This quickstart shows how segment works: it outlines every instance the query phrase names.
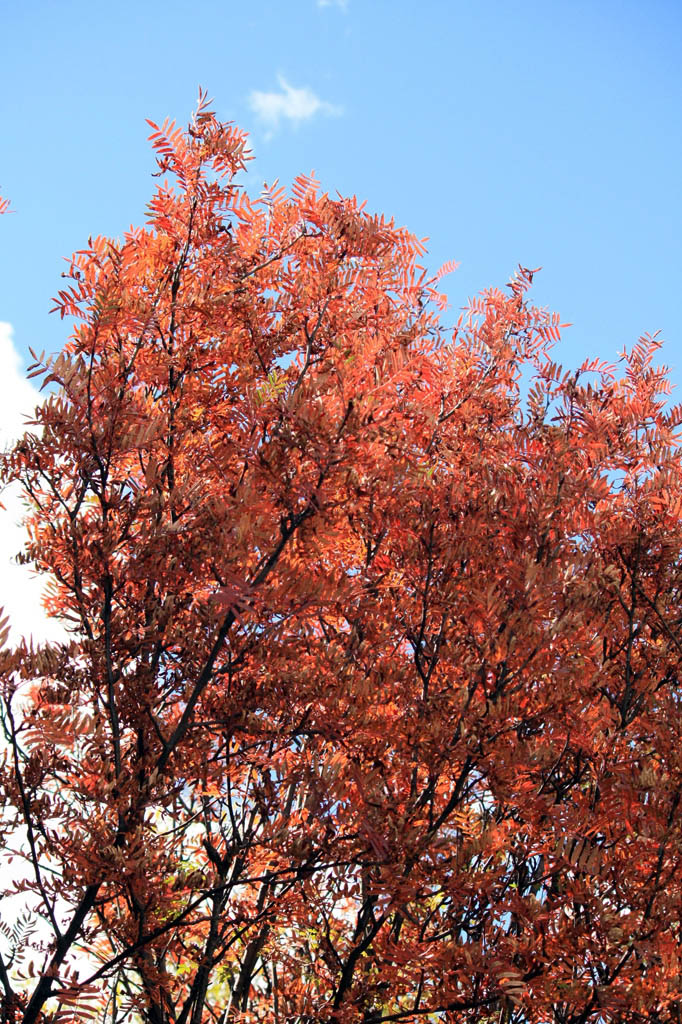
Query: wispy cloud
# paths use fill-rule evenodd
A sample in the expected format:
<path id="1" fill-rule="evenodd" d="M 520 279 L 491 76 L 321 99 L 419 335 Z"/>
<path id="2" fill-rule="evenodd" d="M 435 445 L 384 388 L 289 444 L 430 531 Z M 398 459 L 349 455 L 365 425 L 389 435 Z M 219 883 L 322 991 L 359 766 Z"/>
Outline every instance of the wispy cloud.
<path id="1" fill-rule="evenodd" d="M 274 131 L 283 119 L 297 124 L 320 114 L 326 116 L 338 116 L 343 113 L 342 108 L 321 99 L 309 87 L 297 88 L 289 84 L 282 75 L 277 77 L 281 91 L 275 92 L 252 91 L 249 97 L 250 108 L 267 128 Z"/>
<path id="2" fill-rule="evenodd" d="M 66 635 L 57 622 L 46 615 L 41 606 L 45 580 L 36 577 L 29 567 L 17 564 L 14 557 L 23 547 L 25 533 L 21 523 L 25 510 L 20 490 L 15 484 L 4 489 L 0 497 L 4 510 L 0 510 L 0 603 L 11 622 L 10 642 L 17 642 L 21 636 L 28 638 L 31 634 L 35 642 L 63 639 Z M 0 321 L 0 449 L 5 449 L 25 432 L 27 418 L 41 400 L 41 396 L 25 377 L 20 356 L 14 346 L 11 325 Z"/>
<path id="3" fill-rule="evenodd" d="M 348 4 L 348 0 L 317 0 L 317 6 L 322 8 L 334 6 L 346 11 Z"/>

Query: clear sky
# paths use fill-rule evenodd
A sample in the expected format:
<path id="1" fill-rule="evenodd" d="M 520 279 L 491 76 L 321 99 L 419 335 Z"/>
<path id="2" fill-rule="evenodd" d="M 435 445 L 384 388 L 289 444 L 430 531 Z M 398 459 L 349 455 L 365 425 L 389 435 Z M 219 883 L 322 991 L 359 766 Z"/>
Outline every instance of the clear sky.
<path id="1" fill-rule="evenodd" d="M 428 236 L 430 269 L 451 258 L 462 264 L 447 284 L 455 319 L 457 308 L 482 287 L 504 284 L 517 263 L 542 267 L 531 296 L 573 323 L 556 354 L 568 367 L 590 355 L 610 357 L 645 331 L 662 330 L 675 381 L 682 384 L 682 69 L 682 3 L 678 0 L 553 0 L 518 2 L 475 0 L 281 0 L 119 0 L 114 4 L 81 0 L 35 0 L 5 4 L 2 18 L 0 188 L 16 211 L 0 221 L 0 319 L 13 325 L 15 344 L 23 359 L 28 346 L 56 350 L 65 338 L 65 326 L 47 312 L 61 282 L 62 260 L 94 234 L 119 235 L 138 222 L 155 183 L 145 118 L 188 120 L 200 84 L 214 98 L 217 114 L 250 131 L 255 158 L 249 174 L 258 193 L 264 180 L 288 183 L 297 174 L 315 169 L 325 188 L 368 199 L 368 208 L 392 215 L 420 237 Z"/>

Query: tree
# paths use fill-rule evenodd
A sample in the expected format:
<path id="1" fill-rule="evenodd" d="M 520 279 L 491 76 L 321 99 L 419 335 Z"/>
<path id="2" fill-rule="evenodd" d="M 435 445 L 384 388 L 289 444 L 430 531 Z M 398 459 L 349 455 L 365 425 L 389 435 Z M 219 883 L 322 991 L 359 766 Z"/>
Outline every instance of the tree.
<path id="1" fill-rule="evenodd" d="M 21 840 L 28 866 L 26 926 L 44 926 L 32 940 L 5 920 L 6 951 L 0 967 L 6 1021 L 141 1020 L 154 1024 L 428 1021 L 679 1022 L 681 1002 L 682 787 L 680 406 L 666 410 L 667 372 L 652 365 L 659 341 L 645 337 L 613 367 L 597 360 L 565 373 L 548 354 L 562 324 L 526 301 L 534 271 L 520 269 L 507 291 L 489 290 L 473 301 L 453 330 L 440 325 L 438 283 L 417 265 L 425 250 L 414 237 L 348 199 L 331 200 L 310 177 L 295 180 L 291 197 L 275 185 L 253 202 L 237 180 L 248 156 L 244 134 L 216 120 L 203 95 L 189 129 L 151 125 L 161 175 L 145 226 L 119 242 L 96 237 L 75 257 L 56 308 L 77 325 L 60 355 L 36 358 L 30 373 L 51 388 L 32 429 L 3 459 L 2 480 L 21 482 L 27 501 L 25 560 L 51 580 L 46 605 L 71 631 L 65 644 L 5 646 L 0 673 L 7 751 L 1 777 L 5 845 Z"/>

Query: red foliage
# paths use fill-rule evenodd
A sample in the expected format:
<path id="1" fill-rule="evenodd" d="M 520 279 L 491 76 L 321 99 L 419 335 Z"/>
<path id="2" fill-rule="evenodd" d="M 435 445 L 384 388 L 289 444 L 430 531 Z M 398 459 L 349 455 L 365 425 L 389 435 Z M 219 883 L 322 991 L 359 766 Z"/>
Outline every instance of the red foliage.
<path id="1" fill-rule="evenodd" d="M 482 1021 L 679 1021 L 682 881 L 680 658 L 681 514 L 679 408 L 665 411 L 666 373 L 652 365 L 659 342 L 645 337 L 615 367 L 596 361 L 568 373 L 549 359 L 559 320 L 525 301 L 533 272 L 521 269 L 507 292 L 492 289 L 476 299 L 449 335 L 435 316 L 438 293 L 417 262 L 425 250 L 414 237 L 348 199 L 331 200 L 310 177 L 250 200 L 236 179 L 248 156 L 243 133 L 216 120 L 203 99 L 188 131 L 151 125 L 162 181 L 149 207 L 149 223 L 118 242 L 96 237 L 76 256 L 56 308 L 79 323 L 61 355 L 36 358 L 31 372 L 54 387 L 36 416 L 37 426 L 3 460 L 3 479 L 20 481 L 29 499 L 27 560 L 52 577 L 48 608 L 72 630 L 70 644 L 4 649 L 0 674 L 9 751 L 0 778 L 5 840 L 24 828 L 36 916 L 52 931 L 23 986 L 2 966 L 6 1014 L 26 1023 L 95 1017 L 114 1022 L 138 1012 L 151 1024 L 265 1020 L 276 1022 Z M 98 959 L 89 975 L 71 973 L 77 942 Z"/>

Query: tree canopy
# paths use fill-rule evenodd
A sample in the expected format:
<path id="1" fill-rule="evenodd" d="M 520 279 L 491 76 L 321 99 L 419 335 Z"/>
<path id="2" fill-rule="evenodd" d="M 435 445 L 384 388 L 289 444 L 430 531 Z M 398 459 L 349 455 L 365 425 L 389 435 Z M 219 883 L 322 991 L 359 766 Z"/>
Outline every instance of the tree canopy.
<path id="1" fill-rule="evenodd" d="M 415 237 L 351 199 L 330 198 L 310 176 L 250 198 L 238 179 L 249 155 L 244 133 L 217 120 L 203 95 L 189 129 L 151 125 L 160 178 L 145 224 L 118 241 L 97 237 L 74 257 L 56 308 L 76 325 L 61 354 L 36 356 L 31 371 L 48 390 L 29 431 L 2 459 L 2 481 L 20 483 L 27 500 L 25 561 L 50 579 L 46 606 L 69 630 L 66 643 L 4 645 L 0 679 L 6 746 L 0 777 L 2 844 L 24 854 L 28 876 L 0 893 L 25 892 L 27 910 L 18 922 L 3 917 L 0 971 L 4 1019 L 20 1024 L 142 1020 L 155 1024 L 482 1022 L 680 1022 L 681 999 L 682 820 L 680 406 L 669 408 L 666 370 L 653 364 L 660 341 L 645 336 L 612 365 L 596 359 L 567 372 L 551 359 L 560 318 L 528 302 L 534 272 L 521 267 L 507 288 L 486 290 L 448 327 L 437 280 L 421 267 L 425 249 Z"/>

